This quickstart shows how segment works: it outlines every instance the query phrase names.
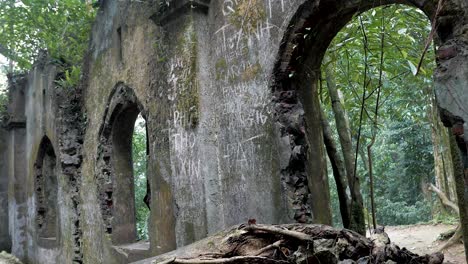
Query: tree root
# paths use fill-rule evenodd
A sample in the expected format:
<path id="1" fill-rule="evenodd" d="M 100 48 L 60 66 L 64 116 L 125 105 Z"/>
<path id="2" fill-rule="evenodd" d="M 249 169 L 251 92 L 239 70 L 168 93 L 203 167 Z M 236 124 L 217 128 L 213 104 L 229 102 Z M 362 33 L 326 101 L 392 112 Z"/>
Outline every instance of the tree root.
<path id="1" fill-rule="evenodd" d="M 180 259 L 174 258 L 166 261 L 160 262 L 153 262 L 160 264 L 215 264 L 236 263 L 245 263 L 274 264 L 287 264 L 290 262 L 284 261 L 271 259 L 266 257 L 252 256 L 237 256 L 229 258 L 211 259 Z"/>
<path id="2" fill-rule="evenodd" d="M 428 187 L 429 190 L 435 192 L 438 196 L 439 197 L 443 204 L 451 208 L 459 215 L 459 208 L 453 201 L 449 200 L 447 196 L 440 190 L 435 186 L 431 183 Z M 459 225 L 453 235 L 439 250 L 440 251 L 444 250 L 457 243 L 462 239 L 462 231 L 460 225 Z"/>
<path id="3" fill-rule="evenodd" d="M 439 251 L 442 251 L 450 247 L 455 244 L 460 242 L 462 238 L 462 230 L 460 226 L 458 226 L 455 232 L 451 238 L 443 245 L 440 247 Z"/>
<path id="4" fill-rule="evenodd" d="M 432 191 L 437 194 L 437 195 L 444 205 L 448 206 L 449 207 L 454 210 L 458 215 L 459 213 L 459 208 L 453 201 L 449 200 L 447 196 L 440 190 L 435 186 L 433 184 L 429 184 L 428 188 L 431 192 Z"/>
<path id="5" fill-rule="evenodd" d="M 313 238 L 310 236 L 306 234 L 300 232 L 288 230 L 289 229 L 283 229 L 272 226 L 260 225 L 249 225 L 241 229 L 252 232 L 259 231 L 261 231 L 273 234 L 280 235 L 296 239 L 300 241 L 308 242 L 312 242 Z"/>
<path id="6" fill-rule="evenodd" d="M 139 264 L 157 263 L 162 264 L 222 264 L 226 263 L 279 264 L 350 263 L 384 263 L 391 261 L 398 263 L 427 264 L 439 264 L 443 262 L 443 254 L 437 253 L 431 255 L 419 256 L 405 249 L 392 244 L 384 232 L 374 235 L 374 241 L 352 231 L 344 229 L 336 229 L 323 225 L 308 225 L 298 224 L 276 225 L 265 225 L 248 224 L 232 228 L 180 249 L 148 260 L 137 262 Z"/>
<path id="7" fill-rule="evenodd" d="M 285 242 L 282 240 L 280 240 L 276 242 L 263 248 L 259 250 L 252 255 L 257 256 L 258 256 L 270 250 L 275 249 L 280 249 L 281 244 Z"/>

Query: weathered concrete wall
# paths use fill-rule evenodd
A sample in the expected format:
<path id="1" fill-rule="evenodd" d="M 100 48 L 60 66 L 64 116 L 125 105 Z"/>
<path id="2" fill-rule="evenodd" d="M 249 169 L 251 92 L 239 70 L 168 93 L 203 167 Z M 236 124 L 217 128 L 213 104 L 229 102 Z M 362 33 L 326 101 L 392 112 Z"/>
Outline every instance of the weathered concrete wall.
<path id="1" fill-rule="evenodd" d="M 3 128 L 0 128 L 0 224 L 0 251 L 4 251 L 11 252 L 11 240 L 8 227 L 9 219 L 8 212 L 8 155 L 8 131 Z"/>
<path id="2" fill-rule="evenodd" d="M 88 73 L 89 77 L 84 96 L 88 122 L 84 143 L 83 188 L 83 250 L 85 263 L 126 261 L 118 245 L 112 245 L 112 233 L 107 230 L 99 206 L 97 174 L 101 172 L 97 163 L 100 130 L 107 115 L 112 115 L 113 92 L 123 85 L 133 90 L 147 118 L 150 152 L 148 171 L 153 198 L 151 202 L 150 248 L 147 254 L 157 254 L 195 241 L 224 227 L 244 222 L 251 218 L 263 223 L 306 222 L 318 221 L 329 223 L 331 219 L 328 202 L 328 188 L 322 160 L 324 156 L 320 133 L 311 137 L 311 179 L 318 179 L 309 185 L 305 168 L 301 163 L 296 168 L 289 163 L 305 160 L 306 151 L 304 135 L 291 138 L 276 120 L 271 92 L 271 76 L 282 33 L 298 4 L 289 3 L 283 9 L 280 2 L 272 3 L 275 16 L 258 1 L 254 1 L 259 14 L 225 14 L 227 3 L 202 1 L 196 6 L 187 8 L 188 1 L 177 1 L 169 5 L 168 10 L 161 11 L 158 6 L 139 2 L 105 1 L 95 26 L 91 46 L 92 55 Z M 245 16 L 249 19 L 247 32 L 230 22 Z M 300 109 L 291 118 L 301 119 L 304 114 Z M 310 195 L 308 185 L 321 192 Z M 312 124 L 312 128 L 316 133 L 320 128 Z M 317 116 L 311 116 L 311 120 L 317 120 Z"/>
<path id="3" fill-rule="evenodd" d="M 38 64 L 30 74 L 11 85 L 11 115 L 7 153 L 9 225 L 13 254 L 34 263 L 126 263 L 172 250 L 200 239 L 225 227 L 255 219 L 261 223 L 311 222 L 331 223 L 324 148 L 319 118 L 316 84 L 322 58 L 331 40 L 353 15 L 373 7 L 376 1 L 236 0 L 211 1 L 207 0 L 130 1 L 102 1 L 83 71 L 83 83 L 74 90 L 56 88 L 57 70 L 53 65 Z M 467 16 L 465 0 L 447 0 L 439 16 L 440 24 L 437 41 L 441 47 L 436 75 L 438 99 L 450 122 L 467 120 Z M 127 165 L 129 128 L 137 112 L 141 112 L 147 122 L 149 155 L 147 172 L 151 193 L 149 229 L 150 237 L 148 243 L 134 243 L 131 204 L 126 216 L 121 195 L 128 198 L 132 191 L 125 184 L 131 184 L 132 176 Z M 57 235 L 54 243 L 39 237 L 37 219 L 38 209 L 37 172 L 40 147 L 45 137 L 49 139 L 56 157 L 57 201 Z M 379 4 L 404 3 L 418 7 L 432 18 L 436 9 L 436 0 L 385 0 Z"/>
<path id="4" fill-rule="evenodd" d="M 74 142 L 81 140 L 79 134 L 71 123 L 76 122 L 73 115 L 80 115 L 73 103 L 80 94 L 75 91 L 66 91 L 56 87 L 55 81 L 57 73 L 54 65 L 44 64 L 41 60 L 27 76 L 12 77 L 10 87 L 10 119 L 7 125 L 9 132 L 8 164 L 9 172 L 8 204 L 9 208 L 9 231 L 12 238 L 12 253 L 29 263 L 70 263 L 74 260 L 81 260 L 81 255 L 79 225 L 77 209 L 78 203 L 78 183 L 74 174 L 79 166 L 79 151 L 74 150 Z M 44 189 L 46 207 L 52 203 L 56 204 L 56 209 L 48 220 L 52 222 L 50 234 L 40 234 L 38 224 L 39 220 L 38 193 L 37 177 L 39 163 L 38 157 L 45 138 L 51 143 L 56 160 L 49 160 L 56 165 L 54 171 L 46 171 L 44 176 L 58 183 L 52 191 L 53 186 L 40 186 Z M 67 110 L 74 113 L 67 115 Z M 75 126 L 83 127 L 78 122 Z"/>
<path id="5" fill-rule="evenodd" d="M 8 190 L 9 232 L 12 242 L 11 252 L 20 258 L 24 259 L 27 253 L 26 246 L 26 222 L 27 216 L 26 193 L 26 169 L 24 165 L 24 161 L 26 157 L 25 148 L 26 141 L 25 120 L 26 120 L 24 111 L 26 79 L 24 76 L 19 76 L 9 80 L 9 107 L 8 112 L 9 118 L 7 126 L 9 136 L 7 153 L 8 181 Z"/>

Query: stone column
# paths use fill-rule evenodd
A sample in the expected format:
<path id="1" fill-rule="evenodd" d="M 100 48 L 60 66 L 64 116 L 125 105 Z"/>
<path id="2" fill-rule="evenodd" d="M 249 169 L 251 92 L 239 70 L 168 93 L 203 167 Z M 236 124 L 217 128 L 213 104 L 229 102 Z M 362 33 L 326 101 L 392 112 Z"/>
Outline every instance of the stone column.
<path id="1" fill-rule="evenodd" d="M 0 226 L 0 251 L 4 251 L 11 252 L 11 239 L 8 230 L 8 195 L 8 157 L 6 149 L 8 148 L 8 132 L 2 128 L 0 128 L 0 149 L 5 151 L 0 152 L 0 223 L 2 223 Z"/>
<path id="2" fill-rule="evenodd" d="M 27 255 L 27 230 L 26 230 L 28 210 L 26 193 L 27 189 L 26 178 L 27 169 L 25 152 L 26 134 L 26 119 L 24 113 L 25 107 L 25 89 L 27 81 L 25 76 L 20 75 L 16 76 L 9 76 L 9 99 L 8 112 L 9 118 L 6 125 L 9 133 L 8 138 L 8 147 L 6 152 L 6 161 L 8 169 L 8 196 L 9 234 L 11 238 L 11 252 L 21 260 L 25 259 Z"/>

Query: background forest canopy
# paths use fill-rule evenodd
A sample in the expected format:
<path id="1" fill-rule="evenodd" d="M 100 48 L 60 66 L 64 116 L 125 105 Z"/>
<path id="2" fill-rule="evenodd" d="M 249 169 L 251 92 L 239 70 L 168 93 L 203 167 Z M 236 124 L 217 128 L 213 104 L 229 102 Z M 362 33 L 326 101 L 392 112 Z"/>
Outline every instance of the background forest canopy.
<path id="1" fill-rule="evenodd" d="M 428 191 L 426 185 L 431 182 L 447 194 L 448 198 L 455 199 L 451 183 L 450 159 L 447 155 L 446 131 L 440 123 L 435 104 L 432 75 L 435 67 L 434 50 L 432 46 L 423 55 L 431 30 L 430 20 L 420 11 L 405 5 L 391 5 L 372 9 L 355 17 L 333 40 L 324 59 L 319 95 L 325 120 L 330 123 L 332 138 L 338 149 L 338 157 L 345 161 L 351 157 L 355 158 L 351 165 L 355 165 L 355 174 L 362 184 L 358 192 L 364 200 L 364 215 L 367 222 L 371 222 L 370 209 L 370 167 L 373 171 L 375 191 L 376 219 L 379 224 L 389 225 L 410 224 L 435 219 L 451 217 L 453 213 L 442 206 L 436 197 Z M 43 50 L 47 50 L 48 55 L 63 73 L 56 85 L 66 88 L 75 87 L 79 82 L 84 55 L 88 46 L 91 27 L 95 17 L 97 5 L 88 0 L 0 0 L 0 53 L 6 60 L 2 62 L 1 73 L 28 71 Z M 133 154 L 137 226 L 140 238 L 146 238 L 148 210 L 142 200 L 146 192 L 146 129 L 141 117 L 135 127 L 133 141 Z M 335 183 L 333 170 L 330 166 L 329 172 L 334 220 L 334 225 L 341 225 L 339 193 Z M 343 105 L 346 131 L 340 131 L 349 136 L 351 145 L 343 149 L 338 129 L 342 130 L 331 101 Z M 2 114 L 6 103 L 4 79 L 0 79 L 0 105 Z M 330 99 L 334 96 L 329 90 L 334 87 L 338 98 Z M 373 162 L 369 162 L 369 153 L 372 153 Z"/>

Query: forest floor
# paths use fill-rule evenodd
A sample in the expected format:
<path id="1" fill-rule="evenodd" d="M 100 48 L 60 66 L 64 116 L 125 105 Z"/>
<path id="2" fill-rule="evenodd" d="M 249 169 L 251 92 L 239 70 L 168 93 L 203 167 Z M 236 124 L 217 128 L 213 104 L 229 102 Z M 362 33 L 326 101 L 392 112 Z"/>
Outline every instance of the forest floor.
<path id="1" fill-rule="evenodd" d="M 385 227 L 385 231 L 389 236 L 391 241 L 401 247 L 405 247 L 409 250 L 420 255 L 423 254 L 432 253 L 438 250 L 445 242 L 437 240 L 439 234 L 450 230 L 456 228 L 456 225 L 436 224 L 417 224 L 419 225 L 401 226 L 389 226 Z M 445 259 L 444 263 L 451 264 L 466 264 L 463 244 L 460 243 L 455 245 L 444 251 Z"/>

